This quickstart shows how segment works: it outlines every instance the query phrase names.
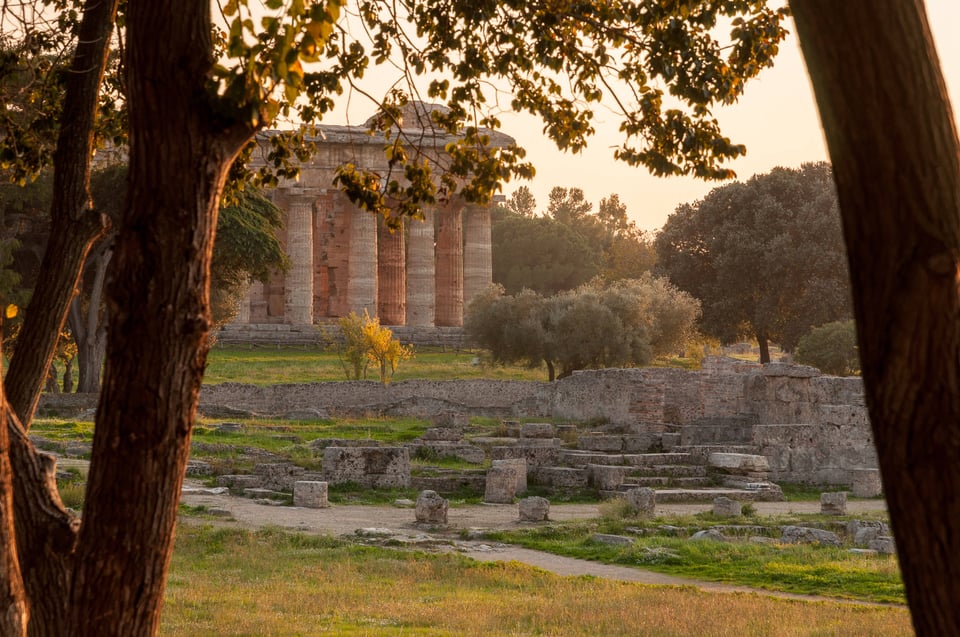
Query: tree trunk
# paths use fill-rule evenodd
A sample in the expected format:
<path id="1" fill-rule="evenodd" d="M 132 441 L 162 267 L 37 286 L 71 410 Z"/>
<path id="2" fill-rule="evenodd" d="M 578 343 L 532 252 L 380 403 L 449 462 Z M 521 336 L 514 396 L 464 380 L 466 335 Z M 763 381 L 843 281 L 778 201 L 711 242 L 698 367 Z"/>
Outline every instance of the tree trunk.
<path id="1" fill-rule="evenodd" d="M 757 334 L 757 338 L 760 354 L 760 364 L 766 364 L 770 363 L 769 341 L 766 334 L 760 333 L 762 334 Z"/>
<path id="2" fill-rule="evenodd" d="M 55 154 L 54 196 L 51 208 L 51 234 L 18 344 L 20 355 L 14 357 L 4 382 L 10 411 L 6 424 L 9 438 L 17 548 L 29 612 L 29 635 L 62 635 L 66 633 L 65 616 L 69 560 L 76 542 L 78 521 L 64 510 L 55 485 L 55 463 L 49 456 L 38 454 L 26 436 L 87 251 L 104 227 L 103 217 L 90 209 L 89 180 L 94 121 L 118 0 L 85 3 L 72 69 L 65 76 L 65 91 L 60 133 Z M 10 485 L 0 473 L 0 489 Z"/>
<path id="3" fill-rule="evenodd" d="M 13 499 L 13 477 L 9 452 L 9 436 L 7 429 L 8 406 L 1 381 L 0 384 L 0 606 L 3 610 L 0 614 L 0 634 L 12 637 L 20 637 L 26 635 L 29 615 L 15 538 Z"/>
<path id="4" fill-rule="evenodd" d="M 864 386 L 907 594 L 917 636 L 960 635 L 960 615 L 955 607 L 960 595 L 960 537 L 953 528 L 960 517 L 960 358 L 960 295 L 957 290 L 960 256 L 960 145 L 922 2 L 897 0 L 868 1 L 792 0 L 791 5 L 815 92 L 834 168 L 852 280 Z"/>
<path id="5" fill-rule="evenodd" d="M 182 481 L 206 357 L 209 322 L 209 272 L 220 194 L 231 162 L 254 132 L 248 122 L 231 128 L 216 128 L 225 121 L 213 113 L 206 85 L 212 52 L 209 4 L 190 0 L 163 3 L 129 0 L 127 16 L 127 56 L 130 135 L 129 194 L 117 236 L 108 287 L 109 337 L 81 532 L 70 591 L 68 621 L 75 635 L 153 635 L 158 627 Z"/>
<path id="6" fill-rule="evenodd" d="M 112 257 L 112 248 L 104 246 L 88 260 L 86 268 L 93 267 L 93 276 L 85 315 L 79 297 L 75 298 L 71 304 L 68 318 L 70 327 L 77 345 L 78 377 L 77 393 L 99 393 L 101 372 L 106 348 L 106 324 L 108 319 L 103 302 L 103 292 L 107 269 Z"/>
<path id="7" fill-rule="evenodd" d="M 70 72 L 66 74 L 64 104 L 60 119 L 60 131 L 54 157 L 55 166 L 50 236 L 21 333 L 18 338 L 18 350 L 22 355 L 13 357 L 5 382 L 8 402 L 24 427 L 29 428 L 55 348 L 89 248 L 105 228 L 107 219 L 93 210 L 89 192 L 90 167 L 99 91 L 105 69 L 118 0 L 104 0 L 85 4 L 78 42 Z"/>

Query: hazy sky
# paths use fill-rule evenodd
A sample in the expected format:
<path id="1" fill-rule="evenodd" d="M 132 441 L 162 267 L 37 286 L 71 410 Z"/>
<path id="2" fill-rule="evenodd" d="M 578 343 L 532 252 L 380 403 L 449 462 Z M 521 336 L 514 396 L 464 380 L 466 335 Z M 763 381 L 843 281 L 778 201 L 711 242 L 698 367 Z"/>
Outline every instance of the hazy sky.
<path id="1" fill-rule="evenodd" d="M 528 150 L 528 157 L 537 167 L 537 176 L 531 182 L 513 182 L 505 186 L 504 193 L 509 195 L 518 185 L 526 184 L 534 194 L 541 212 L 546 206 L 548 193 L 553 186 L 580 187 L 595 205 L 604 197 L 616 192 L 626 205 L 630 216 L 642 229 L 655 230 L 661 227 L 669 214 L 680 204 L 701 198 L 722 182 L 705 182 L 692 178 L 655 178 L 641 168 L 632 168 L 612 159 L 613 148 L 619 141 L 616 120 L 611 116 L 605 131 L 602 120 L 595 123 L 598 133 L 591 141 L 589 149 L 580 155 L 562 154 L 540 134 L 542 127 L 532 116 L 502 117 L 503 129 Z M 799 166 L 802 162 L 828 159 L 809 82 L 796 39 L 792 34 L 782 46 L 774 68 L 765 71 L 748 85 L 739 103 L 716 112 L 722 130 L 732 141 L 747 145 L 747 155 L 730 164 L 741 181 L 777 166 Z M 960 2 L 956 0 L 927 0 L 928 13 L 936 38 L 944 74 L 951 94 L 955 112 L 960 104 L 960 39 L 955 31 L 960 24 Z"/>

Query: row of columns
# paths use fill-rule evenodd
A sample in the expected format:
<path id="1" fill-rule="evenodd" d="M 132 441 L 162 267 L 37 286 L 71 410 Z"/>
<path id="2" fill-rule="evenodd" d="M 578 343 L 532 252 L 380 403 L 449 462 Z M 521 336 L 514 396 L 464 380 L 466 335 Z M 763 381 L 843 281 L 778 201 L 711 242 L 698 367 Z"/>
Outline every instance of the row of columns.
<path id="1" fill-rule="evenodd" d="M 320 197 L 305 193 L 286 193 L 284 197 L 287 211 L 286 250 L 290 265 L 283 281 L 284 323 L 308 326 L 324 316 L 316 316 L 315 307 L 342 309 L 378 316 L 383 325 L 462 326 L 465 304 L 492 282 L 492 261 L 489 208 L 477 206 L 449 205 L 426 211 L 423 220 L 405 220 L 404 227 L 391 231 L 383 219 L 348 205 L 334 206 L 341 193 Z M 346 235 L 346 289 L 344 303 L 335 303 L 330 299 L 314 299 L 317 295 L 342 293 L 317 282 L 337 280 L 343 275 L 332 272 L 345 258 L 336 261 L 325 256 L 339 248 L 314 245 L 316 241 L 327 241 L 338 233 Z M 250 305 L 267 307 L 262 286 L 253 285 L 238 315 L 237 322 L 258 322 L 250 313 Z M 319 219 L 339 229 L 329 232 L 314 232 Z M 339 213 L 347 218 L 333 220 Z"/>

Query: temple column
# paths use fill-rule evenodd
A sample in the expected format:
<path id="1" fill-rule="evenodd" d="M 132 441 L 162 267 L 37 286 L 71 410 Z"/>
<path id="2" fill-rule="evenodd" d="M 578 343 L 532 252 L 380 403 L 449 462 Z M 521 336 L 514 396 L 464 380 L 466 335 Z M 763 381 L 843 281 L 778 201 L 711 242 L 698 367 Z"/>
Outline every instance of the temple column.
<path id="1" fill-rule="evenodd" d="M 247 305 L 249 309 L 249 322 L 254 324 L 267 322 L 268 313 L 267 310 L 267 301 L 265 291 L 265 284 L 260 281 L 254 281 L 251 284 L 247 294 L 248 301 Z"/>
<path id="2" fill-rule="evenodd" d="M 313 277 L 313 205 L 309 200 L 295 199 L 288 206 L 286 251 L 290 262 L 290 268 L 286 274 L 284 283 L 285 303 L 284 310 L 285 322 L 294 325 L 313 325 L 313 298 L 314 294 Z"/>
<path id="3" fill-rule="evenodd" d="M 462 206 L 451 204 L 437 211 L 437 239 L 436 288 L 436 314 L 435 325 L 440 326 L 452 326 L 459 327 L 463 325 L 463 255 L 462 232 Z"/>
<path id="4" fill-rule="evenodd" d="M 411 220 L 406 224 L 408 231 L 406 273 L 406 325 L 430 326 L 434 325 L 435 311 L 435 277 L 434 214 L 433 210 L 424 210 L 424 220 Z"/>
<path id="5" fill-rule="evenodd" d="M 376 316 L 378 288 L 377 276 L 378 272 L 377 259 L 377 216 L 370 212 L 354 208 L 351 214 L 349 259 L 347 285 L 347 309 L 362 316 L 365 309 L 371 317 Z"/>
<path id="6" fill-rule="evenodd" d="M 492 282 L 491 212 L 487 206 L 472 205 L 467 208 L 463 224 L 464 241 L 463 266 L 464 306 L 468 306 L 471 300 L 486 289 Z"/>
<path id="7" fill-rule="evenodd" d="M 236 324 L 251 324 L 251 315 L 252 293 L 253 282 L 249 281 L 243 285 L 243 293 L 239 300 L 236 314 L 231 323 Z"/>
<path id="8" fill-rule="evenodd" d="M 406 320 L 405 245 L 403 219 L 399 228 L 391 231 L 383 217 L 378 218 L 378 239 L 379 246 L 378 269 L 378 313 L 382 325 L 404 325 Z"/>

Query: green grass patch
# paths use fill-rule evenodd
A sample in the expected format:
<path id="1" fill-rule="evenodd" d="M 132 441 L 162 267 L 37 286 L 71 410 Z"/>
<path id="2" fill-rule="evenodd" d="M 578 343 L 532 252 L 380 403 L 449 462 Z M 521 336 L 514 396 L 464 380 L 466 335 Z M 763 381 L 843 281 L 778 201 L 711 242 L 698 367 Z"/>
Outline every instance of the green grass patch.
<path id="1" fill-rule="evenodd" d="M 668 574 L 766 589 L 887 603 L 905 604 L 904 590 L 896 558 L 891 556 L 854 554 L 845 549 L 807 545 L 770 544 L 745 541 L 691 541 L 687 538 L 647 534 L 664 525 L 683 528 L 690 532 L 712 526 L 714 522 L 705 516 L 690 516 L 680 519 L 658 518 L 654 521 L 604 520 L 558 524 L 532 529 L 488 533 L 489 539 L 572 557 L 612 564 L 641 567 Z M 602 544 L 591 539 L 595 533 L 636 533 L 636 540 L 629 546 Z M 770 534 L 780 535 L 774 530 L 784 523 L 803 523 L 804 518 L 797 516 L 788 520 L 763 518 L 762 523 L 770 527 Z M 760 518 L 741 520 L 740 524 L 761 523 Z M 814 516 L 805 523 L 819 525 L 819 518 Z"/>
<path id="2" fill-rule="evenodd" d="M 216 346 L 209 352 L 204 382 L 208 384 L 239 382 L 260 385 L 347 380 L 337 353 L 317 347 L 264 347 Z M 493 366 L 480 363 L 480 352 L 471 350 L 445 351 L 424 348 L 416 350 L 414 357 L 401 363 L 393 377 L 393 382 L 410 379 L 448 380 L 457 379 L 482 379 L 547 381 L 546 369 L 530 369 L 520 366 Z M 375 379 L 376 373 L 372 369 L 367 375 L 371 380 Z"/>
<path id="3" fill-rule="evenodd" d="M 686 588 L 648 586 L 586 577 L 562 577 L 517 563 L 480 563 L 455 554 L 431 554 L 352 545 L 335 538 L 288 533 L 269 528 L 258 532 L 183 526 L 178 531 L 161 623 L 161 633 L 168 636 L 205 635 L 284 635 L 471 636 L 500 637 L 526 635 L 679 637 L 707 632 L 714 637 L 825 635 L 885 636 L 910 634 L 910 620 L 906 609 L 861 607 L 830 603 L 809 604 L 749 595 L 710 594 Z"/>

